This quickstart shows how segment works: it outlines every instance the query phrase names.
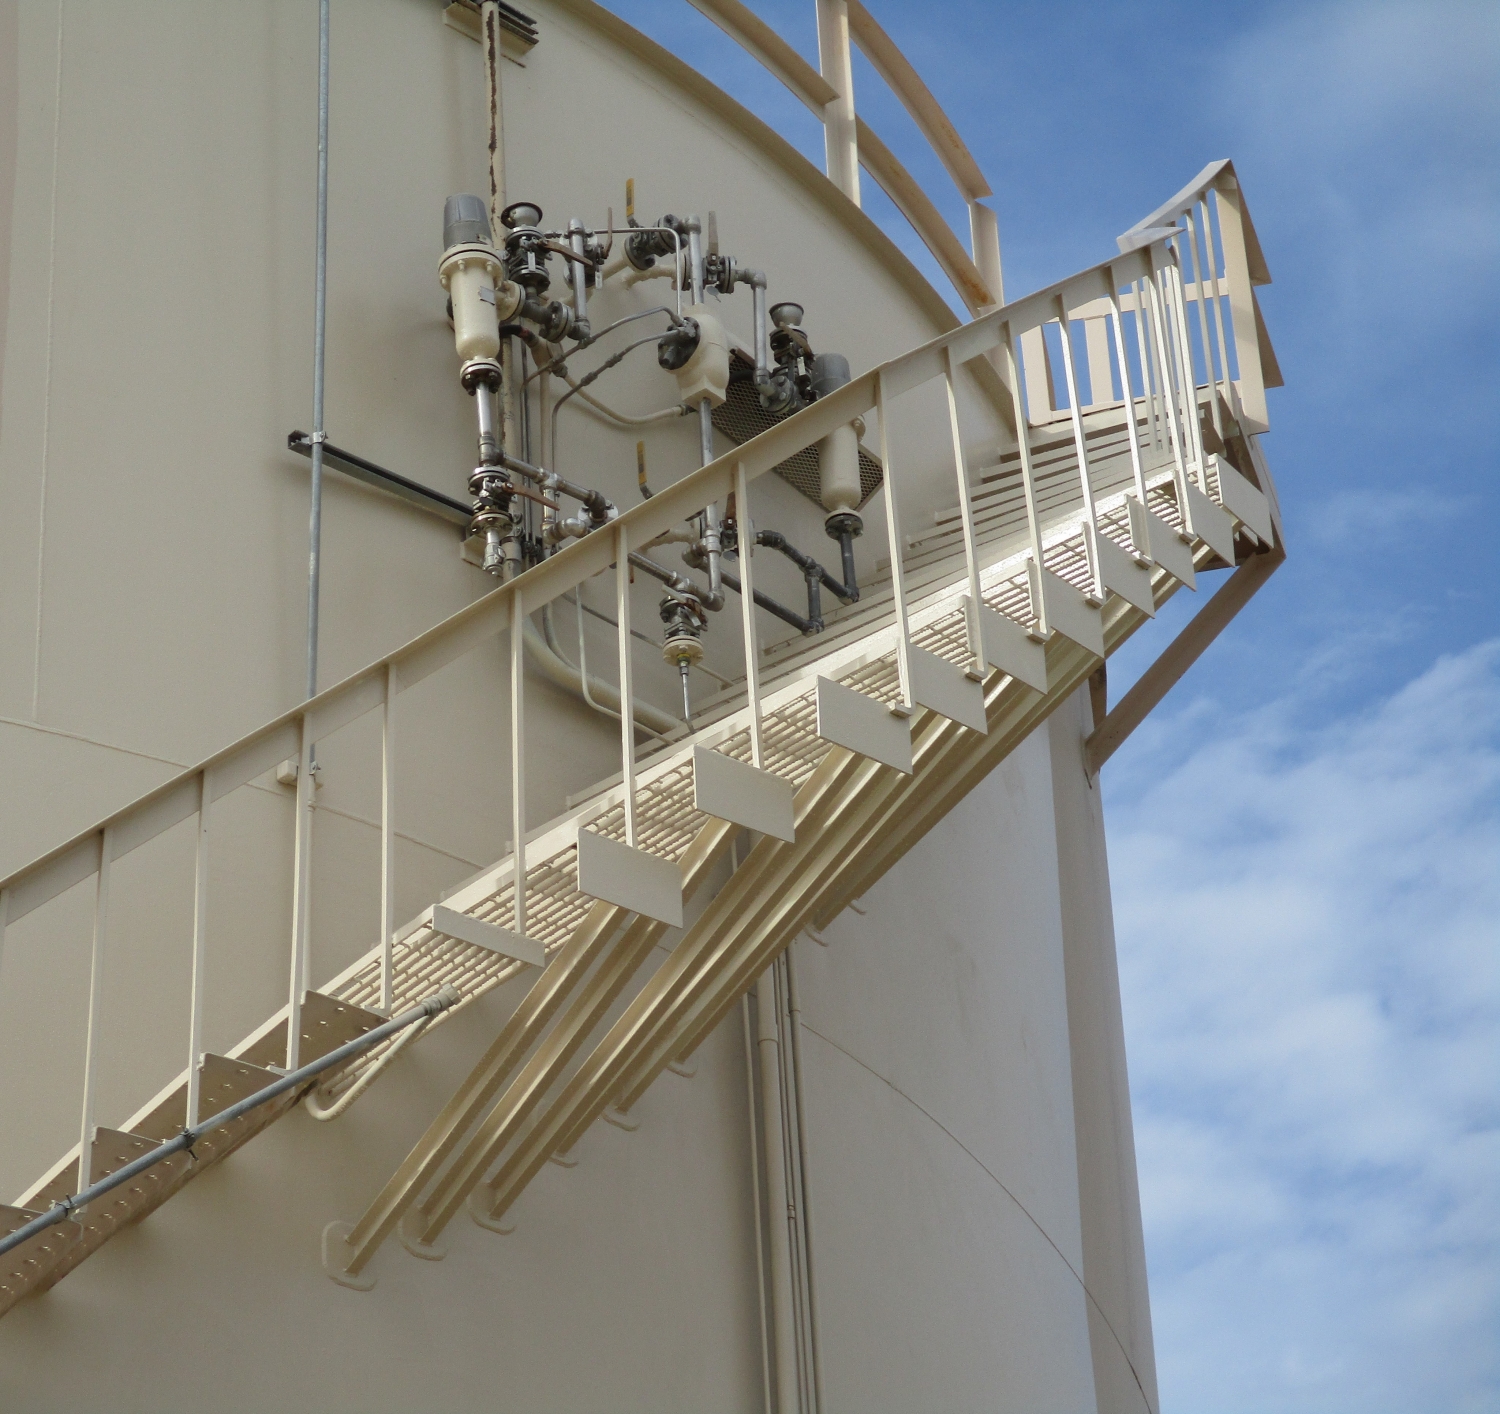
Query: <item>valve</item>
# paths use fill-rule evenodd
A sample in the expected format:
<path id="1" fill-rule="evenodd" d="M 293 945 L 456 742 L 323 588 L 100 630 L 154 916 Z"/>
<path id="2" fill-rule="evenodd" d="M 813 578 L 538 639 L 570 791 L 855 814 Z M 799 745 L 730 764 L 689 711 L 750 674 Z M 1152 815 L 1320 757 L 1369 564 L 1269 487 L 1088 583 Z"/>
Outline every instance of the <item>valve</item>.
<path id="1" fill-rule="evenodd" d="M 702 635 L 707 621 L 706 611 L 694 597 L 669 592 L 660 602 L 659 611 L 664 627 L 663 657 L 666 662 L 677 666 L 681 677 L 684 717 L 689 720 L 690 714 L 689 670 L 703 659 Z"/>

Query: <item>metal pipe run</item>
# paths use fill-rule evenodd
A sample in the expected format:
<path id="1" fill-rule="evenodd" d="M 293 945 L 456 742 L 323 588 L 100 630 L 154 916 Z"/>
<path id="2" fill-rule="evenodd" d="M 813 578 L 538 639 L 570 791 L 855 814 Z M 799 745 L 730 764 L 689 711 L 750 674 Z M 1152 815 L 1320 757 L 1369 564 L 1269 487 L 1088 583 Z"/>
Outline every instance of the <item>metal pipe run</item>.
<path id="1" fill-rule="evenodd" d="M 795 628 L 804 635 L 812 635 L 820 630 L 821 625 L 807 619 L 756 589 L 753 593 L 754 603 Z M 722 583 L 737 594 L 743 594 L 741 580 L 724 570 L 721 575 Z"/>
<path id="2" fill-rule="evenodd" d="M 321 501 L 323 462 L 325 366 L 329 88 L 329 0 L 319 0 L 319 32 L 318 164 L 317 169 L 312 461 L 309 539 L 310 545 L 308 603 L 306 696 L 310 699 L 317 694 L 318 637 L 321 555 Z"/>
<path id="3" fill-rule="evenodd" d="M 229 1124 L 263 1104 L 302 1085 L 413 1024 L 427 1020 L 457 1004 L 463 997 L 451 984 L 445 984 L 437 992 L 403 1014 L 282 1077 L 271 1084 L 151 1150 L 77 1194 L 64 1199 L 26 1225 L 0 1240 L 0 1257 L 52 1226 L 69 1218 L 70 1214 L 118 1187 L 175 1153 L 188 1151 L 207 1134 Z"/>

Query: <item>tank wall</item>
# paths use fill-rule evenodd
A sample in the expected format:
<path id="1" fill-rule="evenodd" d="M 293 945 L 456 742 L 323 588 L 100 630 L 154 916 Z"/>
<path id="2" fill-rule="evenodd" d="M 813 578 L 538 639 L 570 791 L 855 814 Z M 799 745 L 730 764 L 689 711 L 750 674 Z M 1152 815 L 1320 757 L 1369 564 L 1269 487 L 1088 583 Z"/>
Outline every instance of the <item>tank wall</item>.
<path id="1" fill-rule="evenodd" d="M 317 10 L 289 0 L 207 7 L 178 0 L 134 10 L 88 0 L 14 7 L 14 163 L 0 141 L 0 190 L 13 200 L 0 411 L 0 857 L 7 873 L 298 701 L 304 684 L 309 465 L 285 448 L 287 432 L 310 425 Z M 481 51 L 428 0 L 335 0 L 332 11 L 327 429 L 332 441 L 460 498 L 474 457 L 472 404 L 460 388 L 437 275 L 444 196 L 487 187 Z M 538 199 L 551 220 L 623 218 L 625 179 L 634 176 L 642 216 L 715 210 L 723 248 L 767 269 L 773 295 L 801 298 L 818 346 L 849 349 L 858 371 L 937 332 L 932 298 L 891 246 L 799 157 L 797 179 L 742 132 L 569 9 L 540 5 L 538 47 L 503 67 L 510 192 Z M 507 644 L 502 636 L 400 697 L 396 909 L 403 920 L 509 849 Z M 455 529 L 329 472 L 324 495 L 320 683 L 332 683 L 489 591 L 494 581 L 460 559 Z M 74 1142 L 89 938 L 87 885 L 10 930 L 0 973 L 0 1073 L 35 1075 L 42 1098 L 0 1093 L 0 1193 L 16 1193 Z M 155 903 L 111 910 L 100 1119 L 116 1124 L 181 1070 L 185 1050 L 191 830 L 180 830 L 116 867 L 117 894 Z M 207 1045 L 227 1049 L 281 1004 L 290 931 L 290 791 L 266 776 L 226 802 L 212 862 Z M 378 933 L 379 724 L 372 715 L 320 743 L 313 893 L 315 986 L 363 953 Z M 534 674 L 528 675 L 528 814 L 537 826 L 618 767 L 618 726 Z M 558 469 L 632 505 L 637 433 L 604 426 L 574 401 L 559 418 Z M 914 403 L 899 433 L 913 498 L 952 498 L 940 456 L 943 409 Z M 595 387 L 613 406 L 634 413 L 672 403 L 676 388 L 645 347 Z M 776 477 L 756 484 L 754 517 L 818 551 L 822 513 Z M 644 430 L 652 482 L 665 486 L 696 466 L 697 430 L 684 420 Z M 670 711 L 678 703 L 676 672 L 644 643 L 636 653 L 637 691 Z M 596 326 L 671 296 L 659 280 L 595 299 Z M 734 602 L 709 633 L 709 664 L 733 674 L 743 657 Z M 761 584 L 795 604 L 801 575 L 763 555 Z M 657 633 L 657 590 L 639 575 L 631 613 L 648 638 Z M 613 630 L 587 620 L 589 662 L 612 678 Z M 859 555 L 867 577 L 885 539 L 877 501 Z M 749 337 L 748 294 L 723 301 L 726 322 Z M 572 655 L 577 621 L 560 605 L 556 630 Z M 595 585 L 589 602 L 608 609 L 613 586 Z M 788 631 L 762 615 L 766 643 Z"/>
<path id="2" fill-rule="evenodd" d="M 15 103 L 0 114 L 0 202 L 13 191 L 0 430 L 0 871 L 11 870 L 302 697 L 308 471 L 284 438 L 309 422 L 316 8 L 298 2 L 130 7 L 67 0 L 16 7 Z M 368 1295 L 335 1287 L 318 1265 L 323 1224 L 358 1213 L 479 1055 L 520 993 L 497 990 L 414 1046 L 346 1119 L 325 1127 L 296 1112 L 0 1325 L 0 1405 L 24 1408 L 624 1408 L 734 1410 L 762 1407 L 743 1045 L 735 1016 L 701 1047 L 695 1080 L 664 1075 L 640 1103 L 640 1131 L 593 1126 L 573 1170 L 549 1165 L 518 1202 L 512 1238 L 455 1221 L 445 1262 L 422 1264 L 388 1243 Z M 1097 937 L 1098 906 L 1067 922 L 1069 826 L 1054 799 L 1055 753 L 1037 734 L 827 933 L 829 948 L 797 942 L 808 1034 L 811 1187 L 830 1401 L 851 1408 L 1093 1409 L 1100 1364 L 1080 1275 L 1091 1270 L 1091 1192 L 1094 1099 L 1078 1090 L 1072 936 Z M 480 52 L 426 0 L 334 0 L 328 431 L 333 441 L 458 496 L 474 454 L 436 274 L 443 197 L 485 187 Z M 504 73 L 511 194 L 537 198 L 551 219 L 598 221 L 634 175 L 641 214 L 715 210 L 723 247 L 768 270 L 773 296 L 803 301 L 815 345 L 848 352 L 856 373 L 946 327 L 930 296 L 820 179 L 792 178 L 771 152 L 587 22 L 584 6 L 538 3 L 541 44 Z M 403 919 L 507 851 L 509 787 L 503 638 L 401 698 L 396 911 Z M 91 899 L 87 884 L 7 931 L 0 976 L 0 1197 L 11 1198 L 76 1142 Z M 193 832 L 185 824 L 118 865 L 106 975 L 99 1121 L 117 1125 L 185 1063 Z M 485 593 L 491 581 L 460 559 L 452 528 L 329 474 L 324 515 L 323 683 L 332 682 Z M 209 929 L 207 1048 L 226 1049 L 283 1003 L 290 928 L 290 792 L 264 777 L 216 809 Z M 314 841 L 314 980 L 334 974 L 376 939 L 379 729 L 371 717 L 322 743 Z M 529 808 L 536 824 L 618 767 L 616 726 L 532 676 Z M 673 482 L 696 464 L 690 424 L 622 433 L 570 408 L 561 421 L 558 469 L 633 502 L 636 435 L 644 435 L 653 485 Z M 946 406 L 932 389 L 900 401 L 892 449 L 910 527 L 953 500 Z M 756 486 L 754 516 L 819 552 L 822 514 L 775 477 Z M 631 413 L 671 402 L 673 388 L 646 350 L 599 390 Z M 675 678 L 644 645 L 637 660 L 644 692 L 670 708 Z M 596 326 L 667 292 L 655 282 L 594 302 Z M 730 669 L 740 654 L 736 613 L 715 627 L 709 662 Z M 859 551 L 864 576 L 886 552 L 878 500 Z M 794 603 L 801 578 L 764 555 L 763 585 Z M 982 442 L 990 416 L 963 378 L 962 416 Z M 748 334 L 748 296 L 724 302 L 730 330 Z M 632 612 L 654 630 L 655 593 L 638 583 Z M 590 661 L 607 661 L 613 634 L 588 626 Z M 1076 887 L 1107 891 L 1101 849 Z M 15 168 L 6 167 L 6 115 L 15 117 Z"/>
<path id="3" fill-rule="evenodd" d="M 1089 1330 L 1101 1414 L 1159 1410 L 1154 1353 L 1100 786 L 1086 777 L 1082 747 L 1093 724 L 1087 686 L 1058 708 L 1046 728 L 1052 761 L 1063 950 L 1066 975 L 1084 1276 L 1090 1293 Z"/>

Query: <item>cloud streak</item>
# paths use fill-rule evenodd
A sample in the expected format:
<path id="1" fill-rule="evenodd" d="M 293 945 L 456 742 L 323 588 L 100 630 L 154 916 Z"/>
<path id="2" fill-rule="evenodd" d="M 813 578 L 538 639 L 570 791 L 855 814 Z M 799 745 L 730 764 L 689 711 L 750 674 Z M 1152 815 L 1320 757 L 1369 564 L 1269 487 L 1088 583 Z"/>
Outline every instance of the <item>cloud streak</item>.
<path id="1" fill-rule="evenodd" d="M 1228 720 L 1201 739 L 1203 704 L 1189 706 L 1201 744 L 1182 757 L 1168 729 L 1134 765 L 1138 789 L 1110 811 L 1112 865 L 1164 1406 L 1206 1414 L 1493 1409 L 1500 1390 L 1495 1236 L 1500 1223 L 1500 988 L 1495 931 L 1500 911 L 1500 743 L 1500 640 L 1438 662 L 1379 706 L 1308 732 L 1292 699 Z"/>

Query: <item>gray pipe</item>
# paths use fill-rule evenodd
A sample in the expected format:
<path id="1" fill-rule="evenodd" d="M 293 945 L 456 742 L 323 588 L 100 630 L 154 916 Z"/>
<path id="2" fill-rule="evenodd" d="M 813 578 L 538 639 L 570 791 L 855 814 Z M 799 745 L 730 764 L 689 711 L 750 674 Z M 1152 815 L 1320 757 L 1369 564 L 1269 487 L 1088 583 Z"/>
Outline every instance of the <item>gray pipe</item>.
<path id="1" fill-rule="evenodd" d="M 524 646 L 532 662 L 548 680 L 579 697 L 583 697 L 583 679 L 579 669 L 555 652 L 543 638 L 528 615 L 524 619 L 523 636 Z M 633 705 L 633 714 L 636 725 L 657 735 L 664 736 L 679 730 L 683 723 L 638 698 Z M 620 695 L 616 688 L 590 674 L 589 679 L 589 693 L 602 705 L 618 716 L 620 709 Z"/>
<path id="2" fill-rule="evenodd" d="M 376 1045 L 406 1027 L 449 1009 L 463 998 L 451 984 L 445 984 L 436 993 L 408 1011 L 289 1074 L 155 1148 L 73 1196 L 63 1200 L 21 1228 L 0 1240 L 0 1256 L 10 1251 L 59 1222 L 64 1221 L 73 1212 L 127 1182 L 174 1153 L 186 1151 L 207 1134 L 229 1124 L 261 1105 L 302 1085 L 353 1056 Z"/>
<path id="3" fill-rule="evenodd" d="M 318 638 L 320 585 L 321 499 L 323 469 L 325 356 L 329 92 L 329 0 L 320 0 L 319 35 L 318 163 L 316 211 L 315 316 L 309 577 L 307 640 L 307 696 L 310 700 L 317 692 Z"/>

